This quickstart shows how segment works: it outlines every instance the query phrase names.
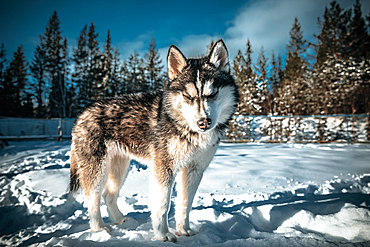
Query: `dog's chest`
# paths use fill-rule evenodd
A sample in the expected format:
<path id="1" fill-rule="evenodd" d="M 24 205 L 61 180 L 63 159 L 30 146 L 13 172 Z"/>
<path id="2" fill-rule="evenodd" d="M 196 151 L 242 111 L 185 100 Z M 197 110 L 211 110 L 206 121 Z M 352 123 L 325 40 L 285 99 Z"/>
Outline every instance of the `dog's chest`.
<path id="1" fill-rule="evenodd" d="M 169 140 L 168 145 L 168 153 L 174 163 L 175 168 L 181 169 L 190 164 L 195 164 L 203 166 L 207 166 L 212 159 L 217 149 L 218 145 L 218 138 L 216 134 L 211 133 L 200 138 L 191 140 L 191 142 L 184 140 L 178 137 L 173 137 Z"/>

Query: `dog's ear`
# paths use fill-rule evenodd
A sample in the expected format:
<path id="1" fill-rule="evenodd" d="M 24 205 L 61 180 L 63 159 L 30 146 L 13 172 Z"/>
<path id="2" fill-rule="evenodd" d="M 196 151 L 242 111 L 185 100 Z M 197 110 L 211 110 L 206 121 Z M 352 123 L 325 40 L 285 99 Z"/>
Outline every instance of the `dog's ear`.
<path id="1" fill-rule="evenodd" d="M 222 39 L 219 39 L 214 45 L 210 53 L 209 58 L 209 63 L 213 64 L 215 67 L 219 69 L 228 73 L 230 72 L 229 57 L 227 49 L 225 44 Z"/>
<path id="2" fill-rule="evenodd" d="M 177 47 L 173 45 L 171 45 L 168 52 L 167 58 L 168 70 L 168 74 L 169 80 L 171 80 L 175 79 L 175 77 L 182 73 L 182 71 L 187 64 L 186 63 L 186 59 L 185 57 Z"/>

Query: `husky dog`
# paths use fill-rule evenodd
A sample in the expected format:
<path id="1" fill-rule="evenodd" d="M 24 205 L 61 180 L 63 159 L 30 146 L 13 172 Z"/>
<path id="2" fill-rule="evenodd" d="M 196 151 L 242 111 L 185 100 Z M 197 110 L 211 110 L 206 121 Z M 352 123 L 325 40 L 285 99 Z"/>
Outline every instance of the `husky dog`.
<path id="1" fill-rule="evenodd" d="M 127 220 L 117 207 L 117 197 L 128 173 L 131 157 L 151 167 L 150 191 L 152 224 L 155 238 L 162 241 L 177 241 L 175 235 L 168 230 L 168 214 L 172 189 L 176 178 L 178 197 L 177 196 L 175 218 L 177 223 L 176 236 L 189 236 L 196 234 L 189 227 L 189 216 L 194 196 L 205 170 L 214 156 L 222 135 L 237 106 L 239 97 L 237 85 L 231 75 L 227 48 L 222 40 L 218 40 L 212 48 L 209 55 L 199 58 L 187 59 L 176 46 L 170 46 L 167 58 L 169 83 L 164 90 L 150 93 L 133 94 L 99 101 L 86 108 L 77 118 L 73 128 L 71 151 L 70 182 L 69 188 L 71 195 L 75 195 L 80 188 L 84 190 L 92 231 L 111 230 L 102 220 L 100 209 L 102 193 L 106 204 L 110 218 L 117 225 Z"/>

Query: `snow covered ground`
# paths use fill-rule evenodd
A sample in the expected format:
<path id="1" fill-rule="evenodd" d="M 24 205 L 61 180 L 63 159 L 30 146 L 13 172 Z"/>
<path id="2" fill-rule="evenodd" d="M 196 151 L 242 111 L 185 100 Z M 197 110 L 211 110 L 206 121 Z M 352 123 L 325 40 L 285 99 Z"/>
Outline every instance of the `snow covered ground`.
<path id="1" fill-rule="evenodd" d="M 194 246 L 370 246 L 370 144 L 222 144 L 205 174 L 195 199 L 190 217 L 192 227 L 198 234 L 192 237 L 180 237 L 177 243 L 164 243 L 151 240 L 153 236 L 148 205 L 148 182 L 149 168 L 134 162 L 128 178 L 120 193 L 119 207 L 131 220 L 119 226 L 112 226 L 113 232 L 90 232 L 87 211 L 83 204 L 83 195 L 77 196 L 77 202 L 67 203 L 66 189 L 69 177 L 69 143 L 43 142 L 10 142 L 10 146 L 0 150 L 0 246 Z M 169 213 L 170 229 L 175 229 L 173 204 Z M 104 202 L 102 209 L 104 221 L 110 223 Z"/>

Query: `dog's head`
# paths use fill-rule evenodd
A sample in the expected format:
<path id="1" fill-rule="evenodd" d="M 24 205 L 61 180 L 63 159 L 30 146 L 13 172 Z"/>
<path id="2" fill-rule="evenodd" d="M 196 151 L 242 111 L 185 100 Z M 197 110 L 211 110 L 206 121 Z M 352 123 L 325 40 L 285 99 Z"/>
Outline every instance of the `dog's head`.
<path id="1" fill-rule="evenodd" d="M 227 124 L 235 110 L 239 98 L 236 84 L 230 73 L 230 67 L 227 48 L 221 39 L 214 44 L 208 56 L 194 59 L 187 59 L 177 47 L 172 45 L 169 50 L 167 58 L 169 82 L 165 92 L 165 105 L 168 113 L 172 119 L 182 126 L 187 126 L 193 131 L 199 133 L 203 133 L 213 129 L 219 124 Z"/>

